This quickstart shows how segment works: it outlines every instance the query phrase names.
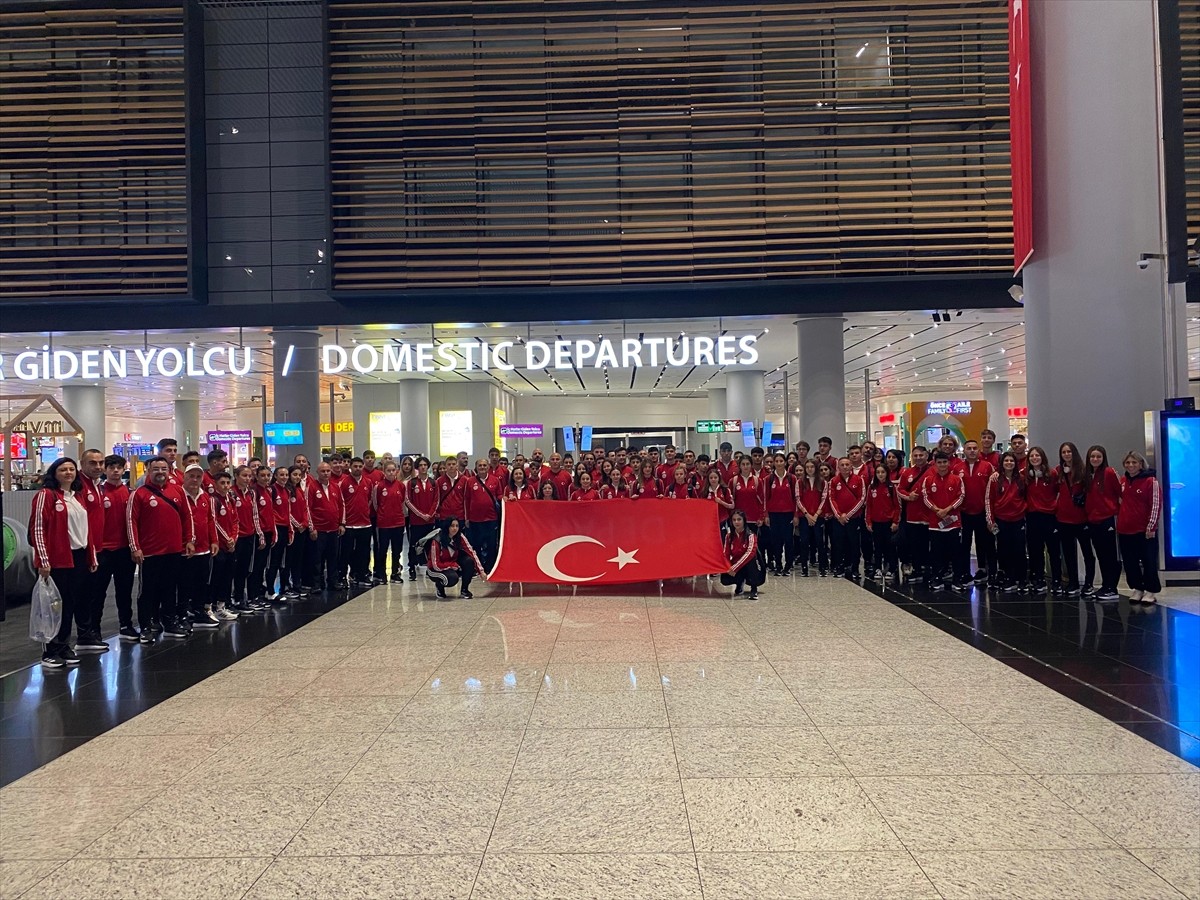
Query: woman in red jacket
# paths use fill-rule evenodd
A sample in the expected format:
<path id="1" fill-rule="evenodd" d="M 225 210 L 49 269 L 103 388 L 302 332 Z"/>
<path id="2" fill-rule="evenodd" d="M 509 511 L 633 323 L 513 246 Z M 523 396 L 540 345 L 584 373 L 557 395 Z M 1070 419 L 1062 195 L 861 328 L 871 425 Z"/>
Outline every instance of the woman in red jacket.
<path id="1" fill-rule="evenodd" d="M 1061 578 L 1061 551 L 1055 514 L 1057 502 L 1058 484 L 1044 449 L 1036 446 L 1028 450 L 1024 475 L 1026 508 L 1026 541 L 1030 572 L 1031 589 L 1036 593 L 1044 593 L 1047 586 L 1045 580 L 1047 554 L 1050 568 L 1050 592 L 1057 596 L 1065 593 Z"/>
<path id="2" fill-rule="evenodd" d="M 275 469 L 269 491 L 275 525 L 275 538 L 265 572 L 266 598 L 272 601 L 283 602 L 289 589 L 288 580 L 289 567 L 285 561 L 285 553 L 289 553 L 295 534 L 293 527 L 291 506 L 292 496 L 289 490 L 290 477 L 287 467 L 281 466 Z M 280 581 L 276 590 L 276 578 Z M 293 595 L 298 598 L 298 592 Z"/>
<path id="3" fill-rule="evenodd" d="M 654 475 L 654 463 L 648 459 L 644 459 L 639 465 L 630 489 L 630 498 L 635 500 L 645 498 L 656 498 L 662 496 L 662 489 Z"/>
<path id="4" fill-rule="evenodd" d="M 745 515 L 747 528 L 756 534 L 766 518 L 763 495 L 763 487 L 758 477 L 753 474 L 752 460 L 748 454 L 739 459 L 739 472 L 730 480 L 729 485 L 734 501 L 735 508 L 741 510 Z M 759 546 L 758 550 L 761 554 L 764 549 Z"/>
<path id="5" fill-rule="evenodd" d="M 1120 596 L 1116 589 L 1121 569 L 1117 552 L 1116 529 L 1116 518 L 1121 497 L 1121 484 L 1115 472 L 1108 464 L 1105 447 L 1093 445 L 1088 450 L 1086 471 L 1084 481 L 1086 489 L 1085 511 L 1087 519 L 1087 535 L 1096 557 L 1101 577 L 1101 585 L 1096 594 L 1096 599 L 1104 601 L 1118 600 Z"/>
<path id="6" fill-rule="evenodd" d="M 251 568 L 248 589 L 250 604 L 260 610 L 269 608 L 270 604 L 267 595 L 271 586 L 265 583 L 265 578 L 277 533 L 273 486 L 273 473 L 265 464 L 254 473 L 255 483 L 251 493 L 258 510 L 259 520 L 265 545 L 256 549 Z"/>
<path id="7" fill-rule="evenodd" d="M 576 480 L 576 487 L 572 492 L 569 498 L 570 501 L 595 501 L 601 499 L 599 492 L 593 486 L 591 473 L 584 469 L 579 471 Z"/>
<path id="8" fill-rule="evenodd" d="M 43 646 L 42 666 L 47 669 L 58 669 L 79 664 L 80 660 L 68 643 L 76 605 L 85 601 L 83 594 L 87 572 L 96 572 L 98 565 L 97 542 L 103 535 L 94 534 L 89 522 L 88 511 L 78 495 L 84 489 L 76 462 L 72 458 L 63 457 L 51 464 L 44 477 L 42 490 L 35 496 L 28 529 L 28 535 L 39 576 L 46 581 L 52 581 L 62 598 L 60 627 L 54 639 Z"/>
<path id="9" fill-rule="evenodd" d="M 735 587 L 734 596 L 743 594 L 743 584 L 750 587 L 749 599 L 753 600 L 758 599 L 758 588 L 765 580 L 765 572 L 760 559 L 757 535 L 749 529 L 746 515 L 739 509 L 735 509 L 730 516 L 730 530 L 725 539 L 724 546 L 725 555 L 730 564 L 728 571 L 720 575 L 721 584 Z"/>
<path id="10" fill-rule="evenodd" d="M 1161 490 L 1154 471 L 1148 468 L 1145 456 L 1135 451 L 1129 451 L 1122 462 L 1126 474 L 1121 481 L 1121 498 L 1116 525 L 1122 558 L 1124 562 L 1127 582 L 1133 593 L 1133 602 L 1151 605 L 1156 603 L 1161 587 L 1158 571 L 1158 545 L 1157 530 L 1161 507 Z"/>
<path id="11" fill-rule="evenodd" d="M 462 532 L 458 518 L 452 518 L 447 526 L 445 534 L 438 532 L 429 540 L 425 548 L 427 575 L 434 584 L 437 597 L 441 600 L 447 600 L 446 588 L 460 584 L 460 598 L 473 599 L 468 587 L 475 574 L 486 582 L 487 576 L 474 549 Z"/>
<path id="12" fill-rule="evenodd" d="M 1002 454 L 998 471 L 994 471 L 989 478 L 985 494 L 985 513 L 987 525 L 992 534 L 997 535 L 997 554 L 1001 576 L 1002 590 L 1009 593 L 1021 591 L 1025 586 L 1026 574 L 1026 484 L 1020 473 L 1018 460 L 1013 452 L 1009 451 Z"/>
<path id="13" fill-rule="evenodd" d="M 706 484 L 701 488 L 700 499 L 710 500 L 716 503 L 718 510 L 718 523 L 722 538 L 727 531 L 727 523 L 733 508 L 732 494 L 724 483 L 718 470 L 714 468 L 707 471 Z"/>
<path id="14" fill-rule="evenodd" d="M 817 563 L 821 577 L 825 576 L 829 564 L 824 537 L 825 519 L 828 496 L 828 482 L 821 477 L 816 461 L 810 458 L 804 462 L 802 472 L 797 475 L 796 488 L 796 506 L 799 531 L 798 554 L 801 564 L 801 577 L 808 577 L 810 563 Z"/>
<path id="15" fill-rule="evenodd" d="M 548 479 L 543 479 L 540 483 L 538 494 L 538 500 L 546 500 L 555 501 L 559 499 L 557 487 L 553 481 Z"/>
<path id="16" fill-rule="evenodd" d="M 503 500 L 510 501 L 531 500 L 536 498 L 535 490 L 528 481 L 525 469 L 519 466 L 513 466 L 509 475 L 509 482 L 504 492 Z M 550 489 L 553 490 L 553 484 Z"/>
<path id="17" fill-rule="evenodd" d="M 689 499 L 691 495 L 687 472 L 685 466 L 681 463 L 673 469 L 670 483 L 664 486 L 664 496 L 668 499 Z"/>
<path id="18" fill-rule="evenodd" d="M 766 538 L 768 542 L 768 561 L 772 574 L 779 577 L 790 575 L 795 555 L 793 531 L 798 526 L 795 494 L 796 478 L 788 471 L 786 455 L 777 452 L 771 459 L 772 471 L 764 476 L 763 490 L 764 508 L 769 523 Z"/>
<path id="19" fill-rule="evenodd" d="M 602 499 L 614 499 L 626 496 L 626 490 L 624 480 L 611 459 L 605 459 L 598 468 L 600 474 L 597 489 Z"/>
<path id="20" fill-rule="evenodd" d="M 865 509 L 865 523 L 872 537 L 873 551 L 873 562 L 865 574 L 867 578 L 875 579 L 877 570 L 880 578 L 898 579 L 898 563 L 895 536 L 899 529 L 901 509 L 895 486 L 891 480 L 891 474 L 885 464 L 881 462 L 874 465 L 874 477 L 867 490 Z"/>
<path id="21" fill-rule="evenodd" d="M 1059 449 L 1059 464 L 1054 473 L 1055 480 L 1058 488 L 1055 513 L 1061 548 L 1067 576 L 1067 594 L 1073 596 L 1090 596 L 1095 575 L 1095 558 L 1086 533 L 1087 516 L 1085 509 L 1086 500 L 1085 469 L 1084 461 L 1076 446 L 1070 442 L 1064 442 Z M 1084 581 L 1080 581 L 1078 559 L 1081 552 L 1083 556 L 1085 568 Z"/>

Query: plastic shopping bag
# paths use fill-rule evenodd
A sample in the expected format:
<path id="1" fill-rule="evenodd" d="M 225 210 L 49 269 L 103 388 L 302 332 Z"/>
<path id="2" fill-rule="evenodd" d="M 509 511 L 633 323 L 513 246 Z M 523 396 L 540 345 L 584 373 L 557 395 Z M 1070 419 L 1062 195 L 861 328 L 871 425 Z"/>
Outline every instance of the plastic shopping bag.
<path id="1" fill-rule="evenodd" d="M 29 635 L 32 640 L 42 643 L 49 643 L 55 640 L 62 621 L 62 598 L 56 585 L 50 578 L 39 577 L 33 589 L 31 607 Z"/>

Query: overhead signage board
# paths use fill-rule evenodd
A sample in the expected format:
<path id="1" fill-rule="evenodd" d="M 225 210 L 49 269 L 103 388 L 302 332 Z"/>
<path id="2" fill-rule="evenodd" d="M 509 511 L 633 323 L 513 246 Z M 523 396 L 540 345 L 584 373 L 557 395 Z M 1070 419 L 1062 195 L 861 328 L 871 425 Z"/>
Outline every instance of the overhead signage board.
<path id="1" fill-rule="evenodd" d="M 739 433 L 742 429 L 742 420 L 738 419 L 723 419 L 724 426 L 723 429 L 725 433 Z"/>
<path id="2" fill-rule="evenodd" d="M 724 432 L 724 420 L 698 420 L 695 424 L 695 431 L 698 433 L 720 433 Z"/>
<path id="3" fill-rule="evenodd" d="M 592 451 L 592 442 L 593 426 L 581 426 L 580 442 L 579 446 L 581 452 Z"/>
<path id="4" fill-rule="evenodd" d="M 773 431 L 773 423 L 769 421 L 764 421 L 762 428 L 762 432 L 761 443 L 763 447 L 769 447 L 771 443 L 771 439 Z"/>
<path id="5" fill-rule="evenodd" d="M 543 424 L 523 424 L 515 423 L 513 424 L 502 424 L 499 429 L 501 438 L 517 439 L 520 438 L 542 438 L 544 433 Z"/>
<path id="6" fill-rule="evenodd" d="M 493 407 L 493 440 L 494 446 L 499 447 L 502 443 L 503 434 L 502 430 L 507 421 L 506 412 L 502 409 Z"/>
<path id="7" fill-rule="evenodd" d="M 221 443 L 248 443 L 252 441 L 253 437 L 252 432 L 248 430 L 214 430 L 206 432 L 206 443 L 210 444 Z"/>
<path id="8" fill-rule="evenodd" d="M 264 427 L 264 442 L 271 446 L 298 445 L 303 443 L 303 431 L 302 424 L 297 422 L 289 423 L 267 423 Z"/>
<path id="9" fill-rule="evenodd" d="M 950 401 L 929 401 L 926 405 L 926 411 L 928 415 L 969 415 L 972 411 L 972 401 L 966 400 L 952 400 Z"/>
<path id="10" fill-rule="evenodd" d="M 411 343 L 390 341 L 379 346 L 363 341 L 348 347 L 331 343 L 320 347 L 321 375 L 469 371 L 529 371 L 585 369 L 630 369 L 642 367 L 752 366 L 758 363 L 757 334 L 734 335 L 558 340 L 552 342 L 504 340 L 492 343 L 478 339 Z M 222 345 L 207 348 L 187 347 L 101 348 L 61 350 L 45 345 L 13 355 L 0 355 L 0 381 L 13 378 L 24 381 L 60 381 L 163 377 L 212 378 L 247 375 L 259 368 L 268 368 L 281 352 L 280 378 L 291 374 L 295 345 L 271 347 L 272 358 L 259 360 L 262 349 Z"/>
<path id="11" fill-rule="evenodd" d="M 752 448 L 756 445 L 754 421 L 750 421 L 742 420 L 741 425 L 741 430 L 743 445 L 746 448 Z"/>

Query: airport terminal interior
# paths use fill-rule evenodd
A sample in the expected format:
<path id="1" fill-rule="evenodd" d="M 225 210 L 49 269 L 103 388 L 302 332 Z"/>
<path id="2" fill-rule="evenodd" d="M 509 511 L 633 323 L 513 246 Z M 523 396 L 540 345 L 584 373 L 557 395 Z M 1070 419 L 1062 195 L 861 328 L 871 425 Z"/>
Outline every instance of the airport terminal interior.
<path id="1" fill-rule="evenodd" d="M 698 2 L 236 0 L 27 0 L 0 6 L 0 462 L 4 592 L 0 600 L 0 897 L 715 900 L 1200 898 L 1200 161 L 1200 0 L 741 0 Z"/>

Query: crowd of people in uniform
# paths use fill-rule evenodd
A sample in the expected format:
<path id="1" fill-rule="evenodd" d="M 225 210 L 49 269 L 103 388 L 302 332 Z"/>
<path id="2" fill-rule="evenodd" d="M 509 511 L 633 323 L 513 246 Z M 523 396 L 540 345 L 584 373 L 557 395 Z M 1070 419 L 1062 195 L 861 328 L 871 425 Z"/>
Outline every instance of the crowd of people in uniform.
<path id="1" fill-rule="evenodd" d="M 127 483 L 128 460 L 93 449 L 50 465 L 34 504 L 28 532 L 39 574 L 55 583 L 63 600 L 62 627 L 43 652 L 43 666 L 53 669 L 79 664 L 78 653 L 109 650 L 100 630 L 108 589 L 114 584 L 121 641 L 153 644 L 296 601 L 313 592 L 402 582 L 422 569 L 441 600 L 451 587 L 468 600 L 473 579 L 484 578 L 495 561 L 503 505 L 510 502 L 696 499 L 714 502 L 728 567 L 720 581 L 756 599 L 768 575 L 900 579 L 935 590 L 980 588 L 1116 599 L 1122 560 L 1134 603 L 1154 604 L 1158 591 L 1159 484 L 1140 452 L 1126 453 L 1119 478 L 1101 445 L 1081 454 L 1072 442 L 1060 445 L 1057 462 L 1017 433 L 1000 453 L 992 431 L 962 445 L 948 434 L 933 448 L 881 451 L 868 440 L 836 456 L 831 438 L 798 442 L 792 452 L 738 451 L 722 442 L 716 458 L 671 446 L 542 454 L 506 459 L 496 447 L 472 466 L 466 452 L 434 462 L 423 456 L 329 455 L 313 470 L 304 454 L 274 469 L 257 459 L 232 468 L 224 450 L 180 453 L 176 440 L 162 439 L 136 488 Z M 134 625 L 134 585 L 137 571 L 141 580 Z"/>

